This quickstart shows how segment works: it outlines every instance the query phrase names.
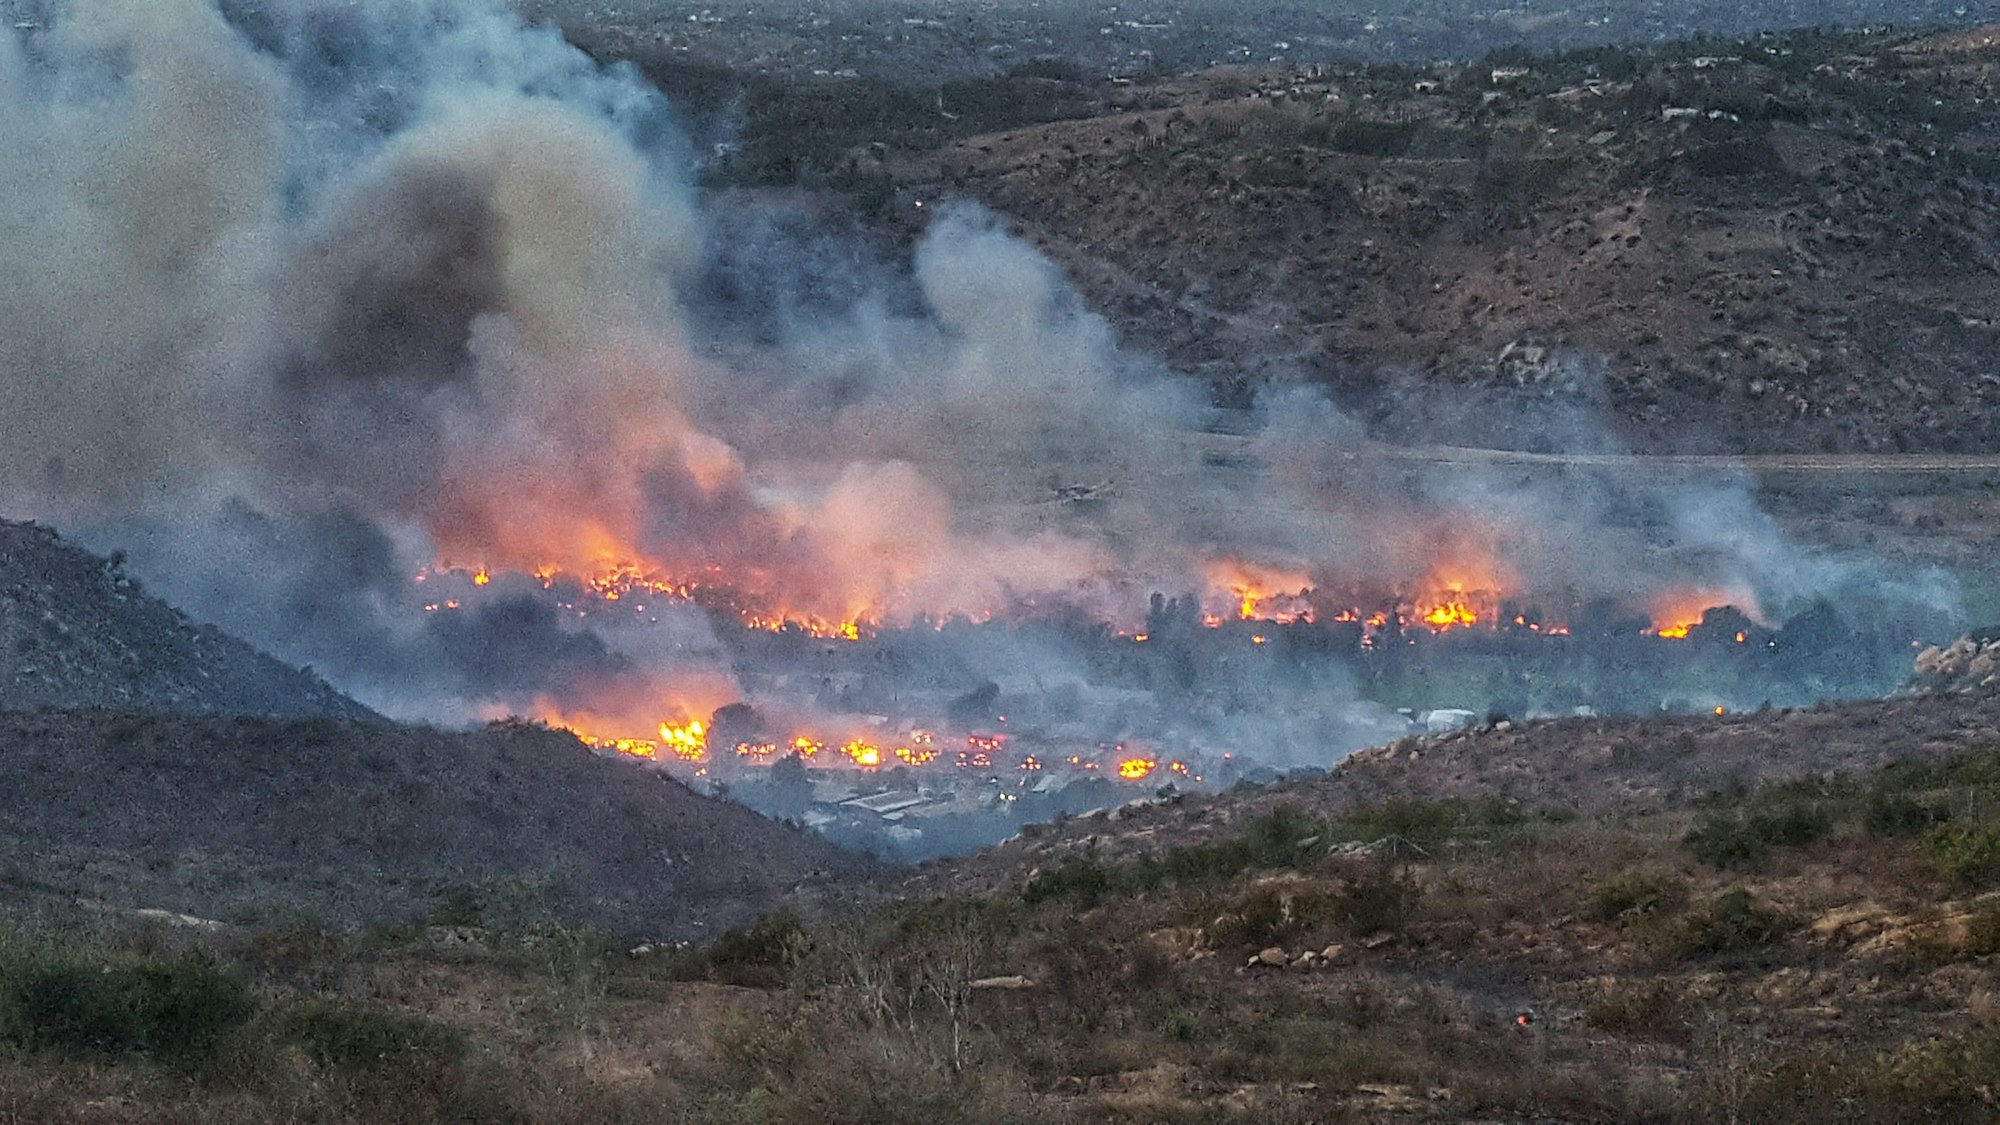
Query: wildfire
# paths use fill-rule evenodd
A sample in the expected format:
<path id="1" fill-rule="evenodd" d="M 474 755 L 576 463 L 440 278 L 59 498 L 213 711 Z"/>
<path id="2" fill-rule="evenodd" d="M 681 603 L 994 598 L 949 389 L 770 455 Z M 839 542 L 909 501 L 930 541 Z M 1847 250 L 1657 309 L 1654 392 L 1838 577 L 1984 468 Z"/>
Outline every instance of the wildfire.
<path id="1" fill-rule="evenodd" d="M 775 633 L 796 630 L 821 639 L 856 641 L 874 630 L 874 622 L 861 614 L 836 619 L 780 608 L 749 604 L 718 575 L 708 582 L 663 575 L 638 562 L 607 563 L 589 572 L 571 572 L 551 563 L 537 566 L 529 572 L 544 589 L 553 589 L 558 581 L 572 578 L 588 597 L 603 603 L 635 603 L 636 611 L 645 611 L 644 598 L 679 602 L 733 615 L 746 628 Z M 442 575 L 457 575 L 475 587 L 486 587 L 494 581 L 493 571 L 483 564 L 471 569 L 440 562 L 416 574 L 417 583 Z M 458 600 L 425 605 L 427 610 L 459 608 Z"/>
<path id="2" fill-rule="evenodd" d="M 1421 620 L 1436 631 L 1443 631 L 1458 627 L 1468 627 L 1478 624 L 1481 618 L 1477 611 L 1462 600 L 1448 600 L 1432 607 L 1422 614 Z"/>
<path id="3" fill-rule="evenodd" d="M 1276 568 L 1234 558 L 1210 564 L 1205 577 L 1214 602 L 1226 594 L 1235 616 L 1241 620 L 1268 620 L 1283 624 L 1312 620 L 1313 610 L 1308 598 L 1314 588 L 1310 575 L 1302 571 Z M 1220 625 L 1223 613 L 1205 614 L 1204 623 L 1216 628 Z"/>
<path id="4" fill-rule="evenodd" d="M 1157 768 L 1159 763 L 1156 759 L 1144 757 L 1134 757 L 1121 760 L 1118 765 L 1117 770 L 1119 777 L 1126 780 L 1141 780 L 1147 777 Z"/>
<path id="5" fill-rule="evenodd" d="M 1754 596 L 1744 590 L 1695 589 L 1669 592 L 1654 601 L 1651 608 L 1652 633 L 1661 638 L 1686 639 L 1693 627 L 1700 625 L 1708 610 L 1724 606 L 1737 606 L 1757 618 Z M 1747 635 L 1738 635 L 1738 644 L 1747 641 Z"/>
<path id="6" fill-rule="evenodd" d="M 883 759 L 881 747 L 862 740 L 853 740 L 846 743 L 841 749 L 858 767 L 871 768 L 879 766 Z"/>
<path id="7" fill-rule="evenodd" d="M 704 724 L 699 721 L 692 721 L 682 726 L 664 723 L 659 726 L 660 743 L 676 757 L 684 761 L 699 762 L 706 760 L 707 740 Z"/>

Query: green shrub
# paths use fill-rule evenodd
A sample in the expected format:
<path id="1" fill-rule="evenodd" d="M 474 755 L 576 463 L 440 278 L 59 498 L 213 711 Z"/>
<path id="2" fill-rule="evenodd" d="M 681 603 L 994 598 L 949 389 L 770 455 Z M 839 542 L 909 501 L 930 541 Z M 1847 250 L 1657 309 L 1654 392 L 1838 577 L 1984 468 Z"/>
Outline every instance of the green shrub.
<path id="1" fill-rule="evenodd" d="M 1833 816 L 1823 803 L 1790 801 L 1770 807 L 1755 809 L 1746 819 L 1724 809 L 1709 809 L 1683 839 L 1683 845 L 1703 863 L 1723 870 L 1753 870 L 1763 865 L 1773 847 L 1803 847 L 1827 838 L 1833 831 Z"/>
<path id="2" fill-rule="evenodd" d="M 1863 829 L 1872 837 L 1885 838 L 1921 835 L 1941 823 L 1945 817 L 1942 811 L 1906 795 L 1879 788 L 1870 792 L 1862 814 Z"/>
<path id="3" fill-rule="evenodd" d="M 277 1041 L 300 1047 L 310 1059 L 323 1067 L 348 1071 L 433 1070 L 454 1065 L 463 1055 L 464 1041 L 461 1033 L 423 1018 L 322 999 L 302 1004 L 272 1016 L 266 1028 Z"/>
<path id="4" fill-rule="evenodd" d="M 728 930 L 703 950 L 692 963 L 697 974 L 725 984 L 757 988 L 781 988 L 790 980 L 792 973 L 805 959 L 811 948 L 810 939 L 802 921 L 791 910 L 761 916 L 751 926 Z"/>
<path id="5" fill-rule="evenodd" d="M 1207 924 L 1207 940 L 1212 947 L 1286 945 L 1301 936 L 1321 929 L 1336 919 L 1336 897 L 1322 892 L 1298 889 L 1290 890 L 1267 886 L 1256 888 L 1239 898 Z"/>
<path id="6" fill-rule="evenodd" d="M 1030 905 L 1056 900 L 1068 901 L 1079 909 L 1090 909 L 1100 904 L 1112 888 L 1112 874 L 1102 863 L 1077 856 L 1066 856 L 1055 866 L 1037 872 L 1029 879 L 1022 892 L 1023 900 Z"/>
<path id="7" fill-rule="evenodd" d="M 1750 831 L 1768 845 L 1783 847 L 1803 847 L 1818 842 L 1831 834 L 1833 825 L 1830 813 L 1822 805 L 1794 802 L 1769 810 L 1761 810 L 1752 814 L 1747 823 Z"/>
<path id="8" fill-rule="evenodd" d="M 1681 932 L 1679 948 L 1683 955 L 1695 957 L 1756 949 L 1776 944 L 1797 928 L 1797 920 L 1761 904 L 1743 887 L 1726 890 L 1704 909 L 1690 916 Z"/>
<path id="9" fill-rule="evenodd" d="M 1497 796 L 1470 801 L 1454 798 L 1440 800 L 1398 799 L 1347 813 L 1333 824 L 1333 830 L 1343 838 L 1370 840 L 1399 837 L 1418 843 L 1433 843 L 1461 833 L 1516 826 L 1528 821 L 1531 815 L 1517 803 Z"/>
<path id="10" fill-rule="evenodd" d="M 165 1056 L 196 1057 L 212 1053 L 219 1039 L 247 1021 L 253 1008 L 248 985 L 241 973 L 195 959 L 120 963 L 25 950 L 12 952 L 0 964 L 0 1038 L 33 1048 L 84 1050 L 109 1053 L 146 1052 Z"/>
<path id="11" fill-rule="evenodd" d="M 1938 826 L 1923 838 L 1923 851 L 1939 874 L 1949 880 L 1967 886 L 1987 884 L 2000 875 L 2000 830 L 1974 827 L 1954 822 Z"/>
<path id="12" fill-rule="evenodd" d="M 1683 837 L 1682 844 L 1699 861 L 1709 866 L 1725 870 L 1751 870 L 1761 866 L 1768 857 L 1770 845 L 1745 822 L 1730 813 L 1711 811 L 1703 813 L 1693 828 Z"/>
<path id="13" fill-rule="evenodd" d="M 1741 1121 L 1899 1123 L 1913 1121 L 1993 1121 L 1994 1090 L 2000 1087 L 2000 1029 L 1988 1027 L 1964 1034 L 1910 1043 L 1890 1052 L 1858 1057 L 1822 1050 L 1781 1055 L 1764 1065 L 1748 1088 L 1731 1091 L 1715 1116 Z"/>

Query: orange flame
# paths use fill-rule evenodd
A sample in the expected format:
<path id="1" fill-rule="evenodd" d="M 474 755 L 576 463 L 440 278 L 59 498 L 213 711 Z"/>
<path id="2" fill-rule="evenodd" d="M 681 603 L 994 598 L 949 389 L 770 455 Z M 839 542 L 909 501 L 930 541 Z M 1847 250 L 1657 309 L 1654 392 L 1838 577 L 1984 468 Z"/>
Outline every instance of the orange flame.
<path id="1" fill-rule="evenodd" d="M 1753 617 L 1757 616 L 1754 596 L 1749 591 L 1711 588 L 1697 588 L 1671 591 L 1654 599 L 1651 608 L 1652 631 L 1658 638 L 1685 639 L 1693 627 L 1699 625 L 1708 610 L 1726 606 L 1735 606 Z M 1737 643 L 1742 643 L 1748 637 L 1740 637 Z"/>
<path id="2" fill-rule="evenodd" d="M 1312 608 L 1307 599 L 1314 586 L 1310 575 L 1302 570 L 1273 567 L 1237 558 L 1228 558 L 1208 564 L 1204 580 L 1211 594 L 1205 600 L 1214 606 L 1226 596 L 1234 616 L 1241 620 L 1268 620 L 1286 624 L 1312 620 Z M 1204 623 L 1214 627 L 1221 625 L 1222 612 L 1205 614 Z"/>
<path id="3" fill-rule="evenodd" d="M 1124 780 L 1142 780 L 1151 774 L 1158 766 L 1157 759 L 1142 757 L 1134 757 L 1121 760 L 1118 765 L 1118 775 Z"/>

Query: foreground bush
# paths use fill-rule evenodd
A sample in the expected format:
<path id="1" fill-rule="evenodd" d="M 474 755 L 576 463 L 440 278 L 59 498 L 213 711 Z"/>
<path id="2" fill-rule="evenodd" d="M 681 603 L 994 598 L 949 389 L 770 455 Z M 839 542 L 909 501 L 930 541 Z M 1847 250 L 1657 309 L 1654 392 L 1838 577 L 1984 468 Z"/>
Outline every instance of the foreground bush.
<path id="1" fill-rule="evenodd" d="M 186 1057 L 208 1054 L 223 1037 L 249 1020 L 253 1007 L 247 983 L 241 973 L 194 959 L 123 963 L 28 948 L 0 954 L 0 1038 L 26 1047 L 118 1053 L 137 1052 Z"/>
<path id="2" fill-rule="evenodd" d="M 2000 879 L 2000 830 L 1974 827 L 1958 823 L 1946 823 L 1928 832 L 1923 841 L 1923 852 L 1942 877 L 1965 886 L 1985 885 Z"/>

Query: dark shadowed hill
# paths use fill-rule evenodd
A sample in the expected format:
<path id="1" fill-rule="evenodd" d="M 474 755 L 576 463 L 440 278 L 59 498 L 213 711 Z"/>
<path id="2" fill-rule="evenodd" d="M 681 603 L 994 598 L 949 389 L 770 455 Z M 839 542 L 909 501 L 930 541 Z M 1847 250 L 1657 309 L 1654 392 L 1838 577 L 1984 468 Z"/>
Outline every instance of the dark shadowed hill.
<path id="1" fill-rule="evenodd" d="M 0 888 L 0 894 L 46 887 L 123 907 L 162 908 L 229 920 L 305 911 L 333 924 L 423 916 L 444 902 L 497 905 L 530 897 L 559 916 L 646 935 L 693 936 L 768 908 L 790 887 L 817 874 L 856 874 L 864 861 L 734 804 L 697 795 L 680 783 L 631 762 L 600 758 L 567 734 L 519 724 L 461 733 L 342 721 L 51 712 L 0 716 Z"/>
<path id="2" fill-rule="evenodd" d="M 201 625 L 140 589 L 118 564 L 63 542 L 53 531 L 31 524 L 0 521 L 0 710 L 93 707 L 220 714 L 367 717 L 373 714 L 308 671 L 293 668 L 210 626 Z"/>

